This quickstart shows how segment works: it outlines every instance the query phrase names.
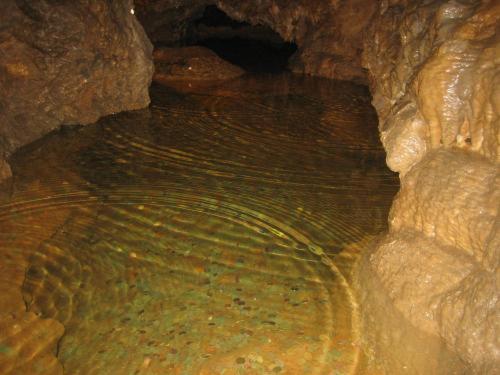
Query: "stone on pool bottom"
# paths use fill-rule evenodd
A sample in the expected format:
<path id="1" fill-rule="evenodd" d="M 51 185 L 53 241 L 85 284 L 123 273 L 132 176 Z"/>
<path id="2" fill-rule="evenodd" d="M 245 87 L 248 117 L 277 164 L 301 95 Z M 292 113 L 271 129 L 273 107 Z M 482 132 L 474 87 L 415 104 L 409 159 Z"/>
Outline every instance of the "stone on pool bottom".
<path id="1" fill-rule="evenodd" d="M 398 180 L 384 165 L 385 155 L 378 140 L 377 122 L 365 88 L 347 83 L 286 75 L 270 77 L 248 76 L 229 82 L 187 90 L 182 87 L 153 87 L 151 108 L 105 118 L 95 125 L 54 133 L 14 157 L 14 179 L 11 196 L 0 205 L 0 226 L 7 229 L 0 234 L 1 268 L 7 270 L 0 280 L 1 289 L 10 290 L 6 313 L 20 321 L 27 308 L 39 321 L 62 325 L 65 331 L 58 345 L 57 358 L 67 373 L 271 374 L 276 373 L 297 374 L 373 373 L 358 346 L 359 331 L 355 298 L 350 287 L 350 272 L 360 250 L 386 226 L 385 220 Z M 31 347 L 12 332 L 0 338 L 0 346 L 9 342 L 9 355 L 0 352 L 0 369 L 29 368 L 44 374 L 62 370 L 54 358 L 54 338 L 30 337 Z"/>

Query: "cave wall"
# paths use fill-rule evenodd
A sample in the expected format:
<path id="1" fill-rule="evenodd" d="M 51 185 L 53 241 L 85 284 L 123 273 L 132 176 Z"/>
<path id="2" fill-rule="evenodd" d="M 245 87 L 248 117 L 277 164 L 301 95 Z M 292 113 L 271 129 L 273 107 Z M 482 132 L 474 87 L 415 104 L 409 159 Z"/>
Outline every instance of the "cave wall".
<path id="1" fill-rule="evenodd" d="M 214 4 L 235 20 L 247 22 L 253 25 L 265 25 L 278 32 L 285 41 L 294 41 L 298 46 L 298 50 L 289 63 L 293 72 L 366 83 L 367 74 L 361 63 L 364 34 L 376 9 L 377 0 L 265 0 L 251 1 L 229 0 L 136 0 L 137 16 L 145 26 L 146 31 L 153 43 L 176 46 L 181 44 L 188 36 L 189 24 L 201 16 L 206 5 Z"/>
<path id="2" fill-rule="evenodd" d="M 62 124 L 86 124 L 95 122 L 99 117 L 117 112 L 142 108 L 149 104 L 148 89 L 153 71 L 151 58 L 152 47 L 142 27 L 131 12 L 133 0 L 58 0 L 7 0 L 2 3 L 0 18 L 0 180 L 7 178 L 11 173 L 7 160 L 11 153 L 20 147 L 39 138 Z"/>
<path id="3" fill-rule="evenodd" d="M 364 262 L 360 275 L 363 304 L 367 313 L 377 314 L 376 302 L 369 293 L 382 288 L 392 307 L 414 326 L 433 336 L 441 337 L 473 373 L 494 373 L 500 366 L 500 315 L 499 294 L 500 226 L 498 216 L 500 201 L 499 151 L 500 141 L 500 3 L 493 1 L 413 1 L 395 0 L 383 2 L 370 28 L 365 44 L 363 60 L 370 73 L 370 83 L 374 106 L 379 114 L 381 138 L 387 153 L 387 162 L 390 168 L 400 173 L 401 188 L 393 203 L 389 219 L 389 232 Z M 402 333 L 386 340 L 387 347 L 401 347 L 405 344 Z M 366 316 L 365 321 L 384 320 L 383 313 L 378 316 Z M 403 364 L 399 364 L 398 371 L 404 371 Z M 392 329 L 388 323 L 386 330 Z"/>

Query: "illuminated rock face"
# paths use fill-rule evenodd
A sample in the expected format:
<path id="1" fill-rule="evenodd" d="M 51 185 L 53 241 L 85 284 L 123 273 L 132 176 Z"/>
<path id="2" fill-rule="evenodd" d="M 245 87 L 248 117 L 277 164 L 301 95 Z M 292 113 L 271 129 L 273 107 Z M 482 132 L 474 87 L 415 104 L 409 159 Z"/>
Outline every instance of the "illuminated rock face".
<path id="1" fill-rule="evenodd" d="M 2 3 L 3 9 L 0 15 L 0 99 L 0 180 L 10 176 L 10 169 L 5 160 L 14 150 L 40 137 L 63 124 L 86 124 L 95 122 L 99 117 L 125 110 L 139 109 L 149 104 L 148 88 L 153 70 L 151 59 L 151 46 L 141 26 L 132 13 L 133 1 L 60 1 L 55 4 L 46 0 L 28 1 L 8 1 Z"/>
<path id="2" fill-rule="evenodd" d="M 298 50 L 290 62 L 291 69 L 295 72 L 325 77 L 366 83 L 366 71 L 361 65 L 361 56 L 364 32 L 368 26 L 376 8 L 377 1 L 369 0 L 336 0 L 332 1 L 316 0 L 279 0 L 253 1 L 227 0 L 210 1 L 206 0 L 137 0 L 136 4 L 138 17 L 142 21 L 149 36 L 153 42 L 171 45 L 176 45 L 187 37 L 189 24 L 201 16 L 206 5 L 215 3 L 219 8 L 235 20 L 247 22 L 254 25 L 260 24 L 268 26 L 280 34 L 284 40 L 297 42 Z"/>
<path id="3" fill-rule="evenodd" d="M 500 359 L 500 329 L 498 291 L 498 275 L 500 240 L 498 212 L 500 201 L 499 149 L 500 111 L 500 42 L 498 30 L 500 15 L 500 5 L 493 1 L 459 3 L 451 1 L 417 2 L 396 1 L 390 6 L 383 6 L 368 33 L 373 36 L 365 41 L 364 64 L 369 69 L 373 102 L 379 114 L 381 137 L 387 152 L 387 162 L 390 168 L 400 173 L 401 188 L 393 204 L 389 219 L 390 231 L 362 267 L 361 286 L 368 313 L 376 313 L 370 291 L 380 284 L 398 312 L 413 325 L 432 335 L 442 337 L 472 371 L 479 373 L 495 373 Z M 395 337 L 387 346 L 397 347 L 404 344 Z"/>
<path id="4" fill-rule="evenodd" d="M 466 6 L 451 2 L 435 1 L 424 6 L 419 2 L 411 2 L 407 7 L 395 6 L 382 10 L 368 32 L 371 36 L 365 40 L 364 64 L 370 70 L 371 90 L 374 98 L 373 103 L 379 114 L 382 139 L 388 153 L 388 165 L 394 170 L 405 174 L 412 166 L 420 161 L 429 150 L 441 147 L 457 147 L 479 153 L 491 162 L 499 163 L 500 141 L 498 137 L 500 123 L 498 59 L 500 52 L 498 26 L 500 7 L 492 1 L 485 1 Z"/>

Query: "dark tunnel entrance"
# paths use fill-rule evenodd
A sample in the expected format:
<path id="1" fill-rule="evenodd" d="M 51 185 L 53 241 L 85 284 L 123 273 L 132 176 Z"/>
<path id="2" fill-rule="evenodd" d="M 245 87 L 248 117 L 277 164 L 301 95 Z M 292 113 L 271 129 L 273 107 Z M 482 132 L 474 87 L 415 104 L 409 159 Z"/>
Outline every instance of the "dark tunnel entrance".
<path id="1" fill-rule="evenodd" d="M 191 29 L 188 33 L 188 44 L 204 46 L 212 50 L 223 59 L 241 67 L 247 71 L 258 73 L 277 73 L 286 69 L 288 60 L 297 49 L 297 44 L 284 41 L 280 35 L 269 27 L 262 25 L 252 25 L 246 22 L 239 22 L 232 19 L 225 13 L 214 5 L 206 6 L 201 18 L 197 19 L 192 25 Z"/>

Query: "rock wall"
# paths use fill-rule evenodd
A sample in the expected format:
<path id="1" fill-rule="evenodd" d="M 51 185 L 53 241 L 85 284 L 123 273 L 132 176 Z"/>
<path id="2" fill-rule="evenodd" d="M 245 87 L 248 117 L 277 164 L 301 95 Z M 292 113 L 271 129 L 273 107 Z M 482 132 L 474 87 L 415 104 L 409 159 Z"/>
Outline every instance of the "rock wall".
<path id="1" fill-rule="evenodd" d="M 0 180 L 10 177 L 10 169 L 6 160 L 12 152 L 63 124 L 88 124 L 96 121 L 99 117 L 121 111 L 142 108 L 149 104 L 148 89 L 153 71 L 151 55 L 152 48 L 141 26 L 131 12 L 133 0 L 63 0 L 59 1 L 39 0 L 7 0 L 2 3 L 0 18 Z"/>
<path id="2" fill-rule="evenodd" d="M 338 79 L 366 82 L 366 71 L 361 64 L 361 57 L 364 33 L 376 9 L 377 0 L 264 0 L 252 1 L 230 0 L 136 0 L 138 18 L 142 21 L 151 40 L 155 43 L 167 45 L 179 45 L 186 39 L 190 23 L 201 16 L 206 5 L 214 4 L 235 20 L 247 22 L 254 25 L 266 25 L 280 34 L 284 40 L 297 42 L 298 52 L 292 57 L 290 67 L 295 72 Z"/>
<path id="3" fill-rule="evenodd" d="M 389 218 L 390 232 L 363 262 L 359 282 L 366 314 L 365 323 L 377 321 L 388 330 L 396 330 L 377 309 L 371 292 L 383 290 L 390 303 L 385 309 L 394 309 L 411 325 L 435 337 L 443 338 L 448 347 L 457 354 L 467 371 L 478 373 L 496 373 L 500 367 L 500 308 L 499 297 L 500 225 L 498 217 L 500 202 L 500 3 L 493 1 L 413 1 L 395 0 L 383 2 L 365 40 L 364 64 L 369 70 L 373 103 L 379 115 L 381 137 L 387 152 L 387 162 L 390 168 L 400 173 L 401 188 L 393 204 Z M 376 349 L 381 353 L 392 348 L 405 346 L 404 335 L 394 335 Z M 391 364 L 398 373 L 412 367 L 417 373 L 425 373 L 423 367 L 413 364 L 411 356 L 402 356 L 407 363 Z"/>

